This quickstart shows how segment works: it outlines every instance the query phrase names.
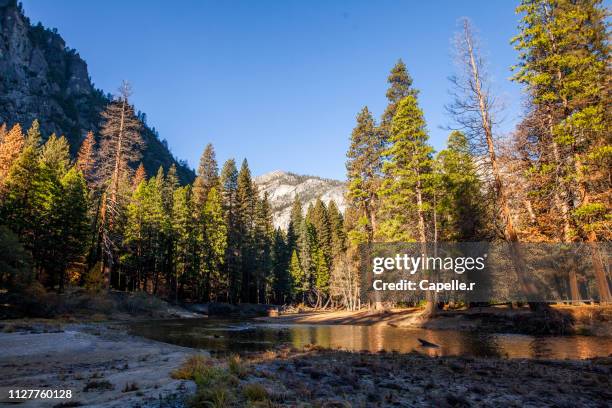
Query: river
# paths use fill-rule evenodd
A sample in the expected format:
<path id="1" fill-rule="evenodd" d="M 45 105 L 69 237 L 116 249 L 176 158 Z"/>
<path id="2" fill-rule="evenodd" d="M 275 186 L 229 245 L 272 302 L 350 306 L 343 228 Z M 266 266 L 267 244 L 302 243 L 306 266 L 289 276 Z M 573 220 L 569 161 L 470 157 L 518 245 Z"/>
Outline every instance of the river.
<path id="1" fill-rule="evenodd" d="M 288 345 L 300 349 L 307 345 L 316 345 L 326 348 L 376 352 L 380 351 L 405 353 L 415 351 L 434 356 L 456 355 L 484 357 L 552 359 L 581 359 L 612 355 L 612 339 L 605 337 L 581 336 L 534 336 L 514 334 L 496 334 L 449 330 L 432 330 L 409 328 L 399 328 L 383 325 L 320 325 L 263 323 L 256 320 L 232 320 L 207 318 L 203 319 L 181 319 L 130 323 L 129 333 L 159 341 L 182 346 L 207 350 L 214 354 L 237 353 L 248 351 L 264 351 L 280 345 Z M 418 339 L 423 339 L 440 347 L 423 347 Z"/>

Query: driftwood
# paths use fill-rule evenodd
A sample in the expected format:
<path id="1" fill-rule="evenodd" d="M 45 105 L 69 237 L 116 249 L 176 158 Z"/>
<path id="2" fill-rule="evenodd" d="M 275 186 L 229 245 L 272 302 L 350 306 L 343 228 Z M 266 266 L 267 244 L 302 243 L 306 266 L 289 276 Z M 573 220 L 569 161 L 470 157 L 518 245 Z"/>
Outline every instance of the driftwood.
<path id="1" fill-rule="evenodd" d="M 417 338 L 417 339 L 421 344 L 421 346 L 431 348 L 439 348 L 440 346 L 436 344 L 420 338 Z"/>

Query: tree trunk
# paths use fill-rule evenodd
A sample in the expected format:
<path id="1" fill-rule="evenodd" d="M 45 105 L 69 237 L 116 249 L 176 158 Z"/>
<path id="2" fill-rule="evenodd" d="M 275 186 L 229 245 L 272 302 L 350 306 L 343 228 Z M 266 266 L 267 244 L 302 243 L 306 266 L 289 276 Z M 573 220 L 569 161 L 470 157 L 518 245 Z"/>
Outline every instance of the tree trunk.
<path id="1" fill-rule="evenodd" d="M 504 226 L 504 238 L 509 244 L 510 256 L 520 285 L 528 299 L 536 294 L 535 288 L 532 283 L 528 280 L 527 274 L 527 270 L 521 249 L 518 244 L 518 235 L 514 227 L 508 202 L 507 193 L 505 186 L 502 180 L 501 173 L 497 159 L 493 141 L 492 126 L 489 109 L 486 101 L 486 97 L 482 89 L 480 73 L 475 59 L 471 35 L 467 21 L 464 24 L 465 35 L 469 56 L 469 62 L 474 82 L 474 93 L 477 99 L 480 113 L 481 122 L 481 126 L 484 133 L 494 181 L 494 188 L 502 222 Z M 530 304 L 532 309 L 535 307 Z"/>

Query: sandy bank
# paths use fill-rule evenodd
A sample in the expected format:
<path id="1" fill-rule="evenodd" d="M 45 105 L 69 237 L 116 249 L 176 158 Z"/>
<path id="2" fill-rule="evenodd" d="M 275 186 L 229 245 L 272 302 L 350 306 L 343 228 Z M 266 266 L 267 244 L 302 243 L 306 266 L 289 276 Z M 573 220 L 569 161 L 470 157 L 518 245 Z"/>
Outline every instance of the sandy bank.
<path id="1" fill-rule="evenodd" d="M 95 407 L 120 407 L 145 406 L 148 401 L 160 406 L 181 406 L 180 402 L 189 390 L 193 390 L 194 385 L 188 382 L 170 379 L 170 374 L 186 357 L 198 351 L 146 340 L 128 335 L 121 330 L 99 326 L 78 325 L 58 332 L 39 333 L 17 332 L 0 334 L 0 387 L 2 398 L 0 405 L 6 401 L 7 389 L 71 389 L 73 396 L 71 400 L 30 400 L 18 406 L 25 407 L 52 407 L 63 402 L 79 402 L 82 406 Z"/>
<path id="2" fill-rule="evenodd" d="M 287 314 L 283 314 L 277 317 L 262 317 L 257 320 L 275 323 L 320 324 L 388 325 L 395 327 L 409 327 L 439 330 L 477 330 L 491 332 L 504 332 L 534 334 L 546 334 L 547 318 L 535 315 L 526 307 L 515 309 L 504 307 L 484 307 L 462 310 L 449 310 L 441 311 L 434 319 L 423 319 L 420 315 L 421 308 L 390 309 L 383 311 L 362 310 L 358 311 L 318 311 Z M 567 333 L 558 334 L 587 334 L 601 336 L 612 336 L 612 306 L 564 306 L 560 305 L 550 308 L 556 316 L 562 316 L 571 323 Z"/>

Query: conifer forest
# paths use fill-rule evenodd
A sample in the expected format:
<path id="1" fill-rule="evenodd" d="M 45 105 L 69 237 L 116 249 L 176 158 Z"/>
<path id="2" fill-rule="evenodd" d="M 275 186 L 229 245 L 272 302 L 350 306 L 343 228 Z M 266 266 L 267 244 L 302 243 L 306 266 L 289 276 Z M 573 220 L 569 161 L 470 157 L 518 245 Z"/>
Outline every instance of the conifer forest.
<path id="1" fill-rule="evenodd" d="M 429 142 L 428 128 L 410 72 L 410 61 L 399 60 L 390 70 L 386 92 L 388 105 L 379 119 L 365 106 L 358 112 L 346 155 L 347 209 L 343 214 L 334 201 L 305 206 L 296 195 L 287 229 L 274 228 L 269 196 L 259 193 L 246 160 L 218 163 L 211 143 L 203 150 L 193 183 L 180 178 L 174 164 L 148 173 L 141 162 L 145 146 L 143 121 L 132 104 L 130 84 L 124 83 L 101 111 L 99 127 L 83 136 L 43 134 L 43 122 L 21 123 L 10 120 L 0 126 L 0 287 L 17 292 L 63 291 L 68 287 L 83 287 L 94 292 L 110 290 L 149 293 L 171 301 L 285 304 L 301 304 L 318 308 L 359 308 L 359 244 L 378 242 L 462 242 L 479 241 L 587 243 L 608 242 L 612 238 L 611 199 L 612 146 L 611 141 L 609 11 L 600 0 L 522 0 L 516 10 L 520 19 L 512 44 L 517 51 L 511 79 L 523 88 L 525 99 L 522 119 L 512 134 L 500 134 L 497 124 L 503 108 L 487 77 L 485 53 L 470 21 L 463 19 L 453 40 L 455 73 L 448 81 L 449 97 L 444 103 L 451 122 L 446 148 L 436 152 Z M 595 265 L 597 299 L 612 302 L 605 264 Z M 580 299 L 579 275 L 573 272 L 564 283 L 573 299 Z M 514 264 L 517 274 L 526 273 L 518 255 Z"/>

